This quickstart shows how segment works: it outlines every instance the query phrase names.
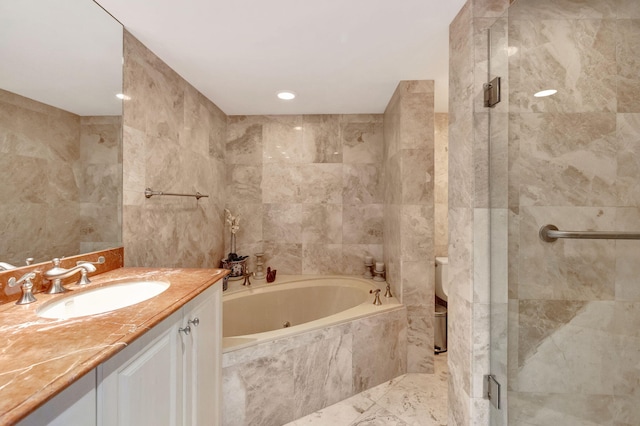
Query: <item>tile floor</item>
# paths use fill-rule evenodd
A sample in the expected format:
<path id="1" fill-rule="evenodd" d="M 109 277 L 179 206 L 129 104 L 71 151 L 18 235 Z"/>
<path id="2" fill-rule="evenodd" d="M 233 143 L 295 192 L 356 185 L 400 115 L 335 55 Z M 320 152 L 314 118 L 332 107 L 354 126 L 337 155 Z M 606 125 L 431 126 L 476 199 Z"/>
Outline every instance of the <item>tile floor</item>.
<path id="1" fill-rule="evenodd" d="M 340 402 L 287 424 L 286 426 L 324 425 L 337 426 L 438 426 L 447 424 L 448 393 L 447 384 L 448 379 L 447 354 L 435 355 L 434 374 L 406 374 Z"/>

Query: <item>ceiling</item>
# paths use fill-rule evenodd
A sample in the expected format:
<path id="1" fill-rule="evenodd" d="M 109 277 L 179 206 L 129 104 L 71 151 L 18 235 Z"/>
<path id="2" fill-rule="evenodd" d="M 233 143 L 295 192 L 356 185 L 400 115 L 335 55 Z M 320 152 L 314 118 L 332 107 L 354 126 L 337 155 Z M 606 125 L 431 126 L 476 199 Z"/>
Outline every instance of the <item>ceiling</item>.
<path id="1" fill-rule="evenodd" d="M 96 0 L 100 5 L 117 19 L 137 38 L 182 76 L 229 115 L 278 114 L 382 113 L 400 80 L 435 79 L 436 112 L 447 112 L 448 106 L 448 26 L 466 0 L 325 0 L 312 2 L 300 0 L 135 0 Z M 282 89 L 292 90 L 299 96 L 293 101 L 278 100 L 275 93 Z"/>

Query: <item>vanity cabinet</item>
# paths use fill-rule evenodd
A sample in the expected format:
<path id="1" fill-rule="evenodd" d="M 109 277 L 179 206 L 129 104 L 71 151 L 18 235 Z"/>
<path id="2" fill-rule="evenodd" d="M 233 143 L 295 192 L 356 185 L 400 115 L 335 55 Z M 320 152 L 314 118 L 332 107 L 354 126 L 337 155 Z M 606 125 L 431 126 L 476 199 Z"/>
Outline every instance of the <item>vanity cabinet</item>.
<path id="1" fill-rule="evenodd" d="M 181 336 L 185 345 L 183 353 L 183 425 L 221 425 L 221 414 L 222 352 L 222 283 L 219 283 L 211 293 L 203 298 L 195 300 L 185 313 L 183 321 L 187 322 L 191 331 L 188 335 L 182 332 Z"/>
<path id="2" fill-rule="evenodd" d="M 15 426 L 40 426 L 44 425 L 53 426 L 67 426 L 71 425 L 96 426 L 96 406 L 95 371 L 94 369 L 73 383 L 63 391 L 58 394 L 44 405 L 37 409 Z"/>
<path id="3" fill-rule="evenodd" d="M 221 284 L 215 284 L 120 352 L 97 368 L 97 417 L 99 426 L 150 425 L 220 425 L 221 373 Z"/>

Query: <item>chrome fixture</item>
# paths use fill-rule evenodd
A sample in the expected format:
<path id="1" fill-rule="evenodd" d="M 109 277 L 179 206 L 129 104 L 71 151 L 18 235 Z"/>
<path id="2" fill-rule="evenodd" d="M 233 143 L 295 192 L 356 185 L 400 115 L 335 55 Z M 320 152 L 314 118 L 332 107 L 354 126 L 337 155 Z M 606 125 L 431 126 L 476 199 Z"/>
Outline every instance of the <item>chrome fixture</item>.
<path id="1" fill-rule="evenodd" d="M 391 292 L 390 285 L 388 282 L 386 286 L 386 290 L 384 296 L 384 297 L 389 298 L 393 297 L 392 293 Z"/>
<path id="2" fill-rule="evenodd" d="M 373 304 L 376 305 L 382 305 L 382 303 L 380 299 L 380 289 L 375 289 L 377 290 L 370 290 L 369 294 L 375 294 Z"/>
<path id="3" fill-rule="evenodd" d="M 32 293 L 33 283 L 30 281 L 36 277 L 36 272 L 31 272 L 27 273 L 20 278 L 16 280 L 15 276 L 10 278 L 7 283 L 8 287 L 13 287 L 17 285 L 21 285 L 22 294 L 21 298 L 15 303 L 18 305 L 22 305 L 32 303 L 36 301 L 36 299 Z"/>
<path id="4" fill-rule="evenodd" d="M 87 272 L 89 272 L 85 269 L 81 269 L 81 277 L 77 283 L 78 285 L 83 286 L 88 284 L 91 282 L 88 277 Z M 99 256 L 98 260 L 95 262 L 83 261 L 79 261 L 75 263 L 78 265 L 86 264 L 95 265 L 104 264 L 105 260 L 104 256 Z"/>
<path id="5" fill-rule="evenodd" d="M 178 331 L 180 333 L 185 333 L 183 334 L 188 335 L 192 332 L 191 326 L 198 327 L 200 321 L 198 317 L 197 317 L 192 320 L 188 320 L 187 322 L 187 326 L 183 328 L 179 328 Z"/>
<path id="6" fill-rule="evenodd" d="M 55 258 L 52 260 L 53 264 L 53 268 L 44 272 L 43 277 L 52 282 L 51 288 L 45 293 L 52 294 L 56 294 L 68 291 L 62 284 L 61 280 L 69 277 L 83 270 L 89 273 L 96 271 L 96 267 L 90 263 L 81 263 L 71 269 L 60 268 L 60 258 Z"/>
<path id="7" fill-rule="evenodd" d="M 491 108 L 498 104 L 501 100 L 501 77 L 496 77 L 488 83 L 485 83 L 483 87 L 484 89 L 484 106 Z"/>
<path id="8" fill-rule="evenodd" d="M 14 269 L 18 268 L 18 267 L 5 262 L 0 262 L 0 271 L 5 271 Z M 29 266 L 33 263 L 34 259 L 35 258 L 30 257 L 26 259 L 25 263 L 28 267 Z"/>
<path id="9" fill-rule="evenodd" d="M 242 285 L 245 286 L 249 286 L 251 285 L 250 278 L 253 274 L 251 272 L 247 271 L 244 275 L 244 281 Z"/>
<path id="10" fill-rule="evenodd" d="M 546 242 L 554 242 L 559 238 L 582 239 L 614 239 L 635 240 L 640 239 L 640 233 L 636 232 L 616 232 L 576 231 L 561 231 L 555 226 L 550 224 L 542 227 L 539 231 L 539 237 Z"/>
<path id="11" fill-rule="evenodd" d="M 223 279 L 223 291 L 226 291 L 228 288 L 229 275 L 225 275 L 225 277 Z"/>
<path id="12" fill-rule="evenodd" d="M 4 271 L 9 270 L 16 269 L 16 266 L 14 266 L 8 263 L 2 262 L 0 262 L 0 271 Z"/>
<path id="13" fill-rule="evenodd" d="M 194 194 L 169 193 L 167 192 L 159 191 L 155 191 L 150 188 L 146 188 L 145 191 L 145 196 L 146 198 L 150 198 L 155 195 L 160 196 L 175 196 L 194 197 L 198 200 L 205 197 L 209 197 L 209 195 L 204 195 L 198 192 Z"/>

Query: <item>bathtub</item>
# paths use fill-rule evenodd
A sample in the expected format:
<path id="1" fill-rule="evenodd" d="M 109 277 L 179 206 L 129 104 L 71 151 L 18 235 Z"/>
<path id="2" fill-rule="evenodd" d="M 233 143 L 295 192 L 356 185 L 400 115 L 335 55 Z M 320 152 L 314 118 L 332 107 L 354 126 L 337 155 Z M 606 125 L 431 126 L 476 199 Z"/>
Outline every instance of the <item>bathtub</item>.
<path id="1" fill-rule="evenodd" d="M 346 276 L 278 276 L 276 283 L 256 285 L 255 281 L 250 288 L 230 288 L 223 296 L 223 394 L 234 396 L 223 400 L 223 422 L 224 426 L 257 424 L 266 425 L 281 425 L 313 412 L 398 376 L 406 372 L 406 308 L 395 299 L 382 296 L 386 284 L 358 277 Z M 368 291 L 379 288 L 375 284 L 382 284 L 381 306 L 373 305 L 374 296 Z"/>
<path id="2" fill-rule="evenodd" d="M 223 295 L 223 347 L 225 351 L 238 348 L 337 324 L 400 307 L 396 298 L 383 298 L 384 286 L 381 292 L 382 305 L 373 305 L 374 296 L 369 292 L 378 288 L 373 281 L 357 277 L 339 276 L 284 276 L 275 283 L 251 287 Z"/>

